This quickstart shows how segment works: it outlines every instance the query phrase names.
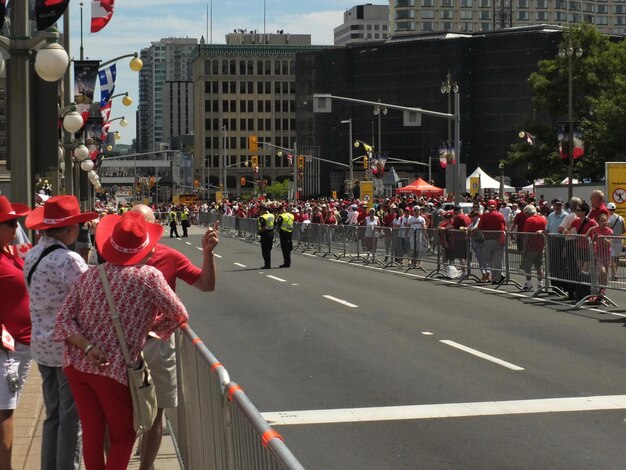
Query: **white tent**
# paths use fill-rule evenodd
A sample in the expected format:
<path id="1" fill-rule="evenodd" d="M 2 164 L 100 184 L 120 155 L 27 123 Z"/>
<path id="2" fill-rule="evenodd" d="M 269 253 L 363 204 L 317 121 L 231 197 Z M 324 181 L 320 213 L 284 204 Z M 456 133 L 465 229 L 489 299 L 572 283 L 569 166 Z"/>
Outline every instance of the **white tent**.
<path id="1" fill-rule="evenodd" d="M 466 179 L 466 188 L 467 192 L 470 192 L 471 185 L 470 182 L 470 178 L 480 177 L 480 186 L 481 190 L 489 189 L 492 190 L 496 190 L 496 191 L 500 189 L 500 182 L 492 178 L 479 167 L 470 175 Z M 505 191 L 512 191 L 516 188 L 505 184 L 503 187 Z"/>
<path id="2" fill-rule="evenodd" d="M 536 180 L 532 183 L 528 185 L 523 187 L 522 190 L 527 193 L 532 192 L 536 189 L 537 186 L 541 186 L 545 184 L 543 179 L 539 179 L 537 180 Z"/>

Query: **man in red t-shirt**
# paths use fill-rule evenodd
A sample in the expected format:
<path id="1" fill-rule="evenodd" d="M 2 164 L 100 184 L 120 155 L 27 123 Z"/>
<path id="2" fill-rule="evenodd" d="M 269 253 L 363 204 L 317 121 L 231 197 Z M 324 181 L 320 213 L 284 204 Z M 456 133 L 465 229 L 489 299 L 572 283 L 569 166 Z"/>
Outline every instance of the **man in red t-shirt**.
<path id="1" fill-rule="evenodd" d="M 488 200 L 485 211 L 480 218 L 477 230 L 482 230 L 487 231 L 485 234 L 484 248 L 485 262 L 489 271 L 489 277 L 484 280 L 491 281 L 492 284 L 497 284 L 503 281 L 501 272 L 504 250 L 504 245 L 506 238 L 506 222 L 503 216 L 497 209 L 497 204 L 495 200 Z"/>
<path id="2" fill-rule="evenodd" d="M 519 235 L 523 242 L 522 259 L 521 266 L 526 274 L 526 282 L 522 289 L 526 291 L 533 289 L 531 277 L 531 271 L 534 264 L 539 279 L 538 284 L 539 288 L 543 287 L 543 268 L 544 234 L 547 224 L 547 219 L 542 215 L 537 213 L 536 209 L 531 203 L 524 207 L 523 212 L 528 216 L 523 225 L 523 235 Z"/>
<path id="3" fill-rule="evenodd" d="M 591 192 L 590 199 L 591 210 L 587 217 L 597 222 L 598 217 L 602 214 L 606 214 L 608 218 L 610 215 L 607 207 L 604 202 L 604 193 L 599 190 L 595 190 Z"/>
<path id="4" fill-rule="evenodd" d="M 150 369 L 155 386 L 157 398 L 158 412 L 152 428 L 142 435 L 141 448 L 141 468 L 152 468 L 162 440 L 162 419 L 163 409 L 177 406 L 176 359 L 172 334 L 170 339 L 166 341 L 150 336 L 144 347 L 144 358 Z M 161 271 L 171 288 L 175 290 L 177 277 L 190 285 L 204 292 L 215 290 L 216 272 L 213 252 L 219 241 L 217 232 L 218 222 L 216 223 L 206 231 L 202 239 L 203 257 L 203 263 L 201 269 L 193 265 L 189 259 L 177 250 L 161 244 L 157 244 L 154 252 L 147 262 Z M 148 206 L 141 204 L 133 206 L 132 211 L 140 212 L 149 223 L 157 223 L 154 214 Z"/>

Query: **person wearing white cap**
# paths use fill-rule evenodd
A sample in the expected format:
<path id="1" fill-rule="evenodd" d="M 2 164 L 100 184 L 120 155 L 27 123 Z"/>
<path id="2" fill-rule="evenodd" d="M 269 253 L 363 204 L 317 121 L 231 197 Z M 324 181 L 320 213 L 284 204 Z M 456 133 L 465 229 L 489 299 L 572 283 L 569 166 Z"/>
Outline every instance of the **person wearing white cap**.
<path id="1" fill-rule="evenodd" d="M 614 202 L 610 202 L 606 205 L 609 212 L 608 226 L 612 229 L 614 237 L 620 237 L 624 236 L 625 226 L 624 218 L 616 212 L 616 205 Z M 610 254 L 611 256 L 610 262 L 611 280 L 616 282 L 618 273 L 619 261 L 623 248 L 623 244 L 621 238 L 611 238 Z"/>

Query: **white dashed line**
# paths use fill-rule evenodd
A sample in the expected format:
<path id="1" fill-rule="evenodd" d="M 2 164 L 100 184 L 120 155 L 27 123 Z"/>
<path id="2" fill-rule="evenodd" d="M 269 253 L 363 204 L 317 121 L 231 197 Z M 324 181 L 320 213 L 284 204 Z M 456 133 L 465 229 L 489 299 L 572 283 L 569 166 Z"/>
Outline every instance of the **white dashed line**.
<path id="1" fill-rule="evenodd" d="M 433 335 L 434 333 L 426 331 L 425 331 L 420 334 L 424 335 Z"/>
<path id="2" fill-rule="evenodd" d="M 353 304 L 344 300 L 328 295 L 323 295 L 323 297 L 341 304 L 349 307 L 354 308 L 358 307 L 358 305 Z"/>
<path id="3" fill-rule="evenodd" d="M 271 426 L 290 425 L 339 423 L 408 420 L 443 418 L 453 418 L 475 416 L 489 416 L 539 413 L 572 412 L 604 410 L 617 410 L 626 409 L 626 395 L 575 397 L 540 399 L 440 404 L 417 405 L 361 408 L 272 412 L 261 413 Z"/>
<path id="4" fill-rule="evenodd" d="M 184 242 L 188 245 L 192 245 L 191 242 L 188 241 Z"/>
<path id="5" fill-rule="evenodd" d="M 235 261 L 234 265 L 244 268 L 248 267 L 247 266 L 243 264 L 236 262 Z"/>
<path id="6" fill-rule="evenodd" d="M 272 275 L 267 275 L 267 277 L 275 280 L 281 282 L 285 282 L 287 281 L 283 279 Z"/>
<path id="7" fill-rule="evenodd" d="M 525 370 L 525 369 L 514 364 L 504 361 L 493 356 L 488 355 L 479 351 L 449 340 L 439 340 L 443 343 L 468 353 L 487 360 L 495 363 L 515 371 L 521 371 Z"/>

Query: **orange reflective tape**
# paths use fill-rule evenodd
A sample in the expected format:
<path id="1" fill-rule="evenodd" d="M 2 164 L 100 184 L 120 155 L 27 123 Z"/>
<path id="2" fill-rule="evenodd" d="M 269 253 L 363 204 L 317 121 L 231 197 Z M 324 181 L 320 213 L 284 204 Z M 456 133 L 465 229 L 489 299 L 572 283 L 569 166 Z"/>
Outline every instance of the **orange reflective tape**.
<path id="1" fill-rule="evenodd" d="M 269 443 L 272 439 L 277 438 L 284 442 L 284 438 L 276 431 L 272 429 L 269 430 L 263 433 L 262 438 L 262 442 L 264 447 L 267 447 Z"/>
<path id="2" fill-rule="evenodd" d="M 223 367 L 222 363 L 218 362 L 217 362 L 211 366 L 211 370 L 214 371 L 219 367 Z"/>
<path id="3" fill-rule="evenodd" d="M 229 387 L 228 394 L 228 400 L 231 401 L 234 394 L 235 393 L 238 391 L 243 391 L 243 389 L 238 385 L 232 385 Z"/>
<path id="4" fill-rule="evenodd" d="M 192 344 L 202 343 L 202 340 L 200 338 L 196 338 L 192 340 Z"/>

